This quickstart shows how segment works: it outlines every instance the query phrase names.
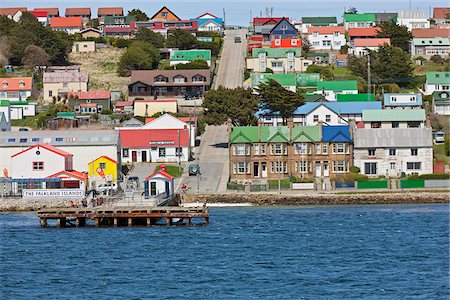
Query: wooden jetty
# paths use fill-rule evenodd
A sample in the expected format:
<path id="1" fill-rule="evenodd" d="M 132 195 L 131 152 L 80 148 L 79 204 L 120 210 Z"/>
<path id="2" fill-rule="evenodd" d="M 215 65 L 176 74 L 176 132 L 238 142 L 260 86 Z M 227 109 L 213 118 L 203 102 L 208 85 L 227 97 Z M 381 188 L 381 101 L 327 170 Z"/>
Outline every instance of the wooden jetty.
<path id="1" fill-rule="evenodd" d="M 48 220 L 56 220 L 56 227 L 67 227 L 74 226 L 79 227 L 86 226 L 87 220 L 94 220 L 96 227 L 109 226 L 117 227 L 120 226 L 162 226 L 180 225 L 184 226 L 201 225 L 208 225 L 209 221 L 209 214 L 206 206 L 200 207 L 157 206 L 156 206 L 148 207 L 119 207 L 107 208 L 103 207 L 87 208 L 59 208 L 42 210 L 37 213 L 40 220 L 40 227 L 49 227 Z"/>

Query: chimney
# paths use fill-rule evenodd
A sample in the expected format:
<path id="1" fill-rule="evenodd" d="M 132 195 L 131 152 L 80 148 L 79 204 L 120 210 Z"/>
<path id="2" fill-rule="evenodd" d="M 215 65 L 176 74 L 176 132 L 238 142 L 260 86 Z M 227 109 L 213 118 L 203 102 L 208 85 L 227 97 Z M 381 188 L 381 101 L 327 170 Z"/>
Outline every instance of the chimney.
<path id="1" fill-rule="evenodd" d="M 349 130 L 351 139 L 353 140 L 354 132 L 356 129 L 356 123 L 354 119 L 350 119 L 348 122 L 349 126 Z"/>
<path id="2" fill-rule="evenodd" d="M 262 121 L 260 118 L 258 121 L 258 142 L 261 142 L 261 131 Z"/>
<path id="3" fill-rule="evenodd" d="M 291 117 L 287 119 L 287 125 L 289 132 L 289 141 L 292 141 L 292 137 L 293 123 L 293 118 Z"/>
<path id="4" fill-rule="evenodd" d="M 231 118 L 228 118 L 227 121 L 227 128 L 228 134 L 230 134 L 232 129 L 232 122 Z"/>
<path id="5" fill-rule="evenodd" d="M 430 113 L 427 113 L 426 118 L 426 126 L 427 128 L 431 128 L 431 126 Z"/>
<path id="6" fill-rule="evenodd" d="M 319 120 L 317 124 L 319 127 L 320 138 L 322 139 L 322 133 L 323 121 L 321 120 Z"/>

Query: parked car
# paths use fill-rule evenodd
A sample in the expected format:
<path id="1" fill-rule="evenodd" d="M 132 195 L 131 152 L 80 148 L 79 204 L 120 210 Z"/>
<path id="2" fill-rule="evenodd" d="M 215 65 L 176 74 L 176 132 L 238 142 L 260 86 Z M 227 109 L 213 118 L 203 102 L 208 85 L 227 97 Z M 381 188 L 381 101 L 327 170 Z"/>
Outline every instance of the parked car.
<path id="1" fill-rule="evenodd" d="M 436 143 L 444 143 L 445 139 L 445 133 L 441 131 L 437 131 L 435 134 L 434 139 Z"/>
<path id="2" fill-rule="evenodd" d="M 115 192 L 118 188 L 117 183 L 105 183 L 97 186 L 96 191 L 103 193 L 107 192 L 108 191 L 114 190 Z"/>
<path id="3" fill-rule="evenodd" d="M 234 39 L 234 42 L 237 43 L 241 43 L 241 37 L 236 36 Z"/>
<path id="4" fill-rule="evenodd" d="M 199 164 L 195 163 L 191 163 L 188 167 L 188 171 L 190 177 L 192 175 L 196 175 L 200 174 L 200 169 Z"/>
<path id="5" fill-rule="evenodd" d="M 28 131 L 28 128 L 19 128 L 19 131 Z"/>

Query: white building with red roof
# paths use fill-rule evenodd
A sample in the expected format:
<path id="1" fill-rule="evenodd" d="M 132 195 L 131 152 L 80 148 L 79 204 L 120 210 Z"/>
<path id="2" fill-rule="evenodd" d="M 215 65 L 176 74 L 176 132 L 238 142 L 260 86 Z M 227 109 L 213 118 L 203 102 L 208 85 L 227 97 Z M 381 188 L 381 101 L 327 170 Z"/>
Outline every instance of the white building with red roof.
<path id="1" fill-rule="evenodd" d="M 18 22 L 20 19 L 23 13 L 27 11 L 27 8 L 25 7 L 18 7 L 14 8 L 0 8 L 0 16 L 5 16 L 10 19 L 16 22 Z"/>
<path id="2" fill-rule="evenodd" d="M 50 26 L 53 30 L 60 31 L 64 31 L 68 33 L 69 34 L 75 34 L 80 32 L 83 28 L 83 20 L 81 16 L 76 16 L 72 17 L 55 17 L 50 20 Z"/>
<path id="3" fill-rule="evenodd" d="M 121 147 L 122 151 L 121 156 L 123 163 L 142 162 L 171 162 L 188 161 L 189 157 L 189 129 L 144 129 L 140 130 L 130 129 L 122 129 L 119 134 Z"/>
<path id="4" fill-rule="evenodd" d="M 32 91 L 32 77 L 12 77 L 10 78 L 0 78 L 0 99 L 14 101 L 26 100 L 31 95 Z"/>
<path id="5" fill-rule="evenodd" d="M 343 26 L 313 26 L 308 28 L 308 39 L 311 45 L 311 49 L 316 50 L 339 50 L 342 46 L 346 45 L 345 30 Z"/>
<path id="6" fill-rule="evenodd" d="M 44 27 L 48 25 L 49 24 L 49 20 L 48 13 L 47 11 L 40 10 L 38 11 L 34 10 L 32 11 L 28 11 L 33 15 L 37 18 L 37 19 Z"/>
<path id="7" fill-rule="evenodd" d="M 144 196 L 146 199 L 157 196 L 161 199 L 171 198 L 174 194 L 175 188 L 174 182 L 175 178 L 166 172 L 166 166 L 161 164 L 160 170 L 156 171 L 147 177 L 144 181 Z"/>
<path id="8" fill-rule="evenodd" d="M 354 39 L 354 46 L 348 50 L 350 55 L 360 56 L 364 56 L 368 54 L 369 50 L 372 51 L 377 51 L 380 46 L 387 45 L 391 45 L 390 40 L 389 38 L 356 38 L 358 39 Z"/>

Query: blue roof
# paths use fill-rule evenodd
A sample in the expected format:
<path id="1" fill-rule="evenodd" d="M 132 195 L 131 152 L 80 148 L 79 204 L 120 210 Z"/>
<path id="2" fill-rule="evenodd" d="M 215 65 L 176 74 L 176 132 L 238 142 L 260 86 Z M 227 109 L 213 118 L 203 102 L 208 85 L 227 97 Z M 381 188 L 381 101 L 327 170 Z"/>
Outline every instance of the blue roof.
<path id="1" fill-rule="evenodd" d="M 339 125 L 334 125 L 336 126 L 323 126 L 322 129 L 322 141 L 325 142 L 351 142 L 350 127 L 347 125 L 343 126 Z"/>
<path id="2" fill-rule="evenodd" d="M 198 19 L 190 19 L 191 21 L 196 20 L 198 22 L 198 26 L 200 26 L 209 21 L 212 21 L 220 25 L 222 25 L 222 18 L 202 18 Z"/>
<path id="3" fill-rule="evenodd" d="M 395 94 L 384 94 L 384 105 L 387 106 L 421 106 L 422 104 L 422 94 L 418 93 L 412 94 L 402 94 L 399 93 Z M 396 101 L 392 101 L 392 99 L 395 99 L 396 97 Z M 415 96 L 414 100 L 411 98 Z"/>
<path id="4" fill-rule="evenodd" d="M 306 115 L 317 108 L 318 106 L 323 105 L 327 107 L 331 110 L 337 113 L 346 114 L 362 114 L 362 110 L 381 109 L 383 104 L 379 101 L 375 101 L 373 102 L 308 102 L 301 106 L 296 109 L 293 113 L 295 115 Z"/>

